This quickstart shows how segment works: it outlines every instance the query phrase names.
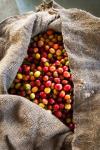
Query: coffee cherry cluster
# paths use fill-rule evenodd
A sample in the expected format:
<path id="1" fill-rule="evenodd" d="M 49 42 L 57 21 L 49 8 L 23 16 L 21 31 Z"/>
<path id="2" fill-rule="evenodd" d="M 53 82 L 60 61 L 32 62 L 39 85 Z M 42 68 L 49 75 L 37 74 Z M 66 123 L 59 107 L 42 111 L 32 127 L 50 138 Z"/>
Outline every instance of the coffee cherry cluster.
<path id="1" fill-rule="evenodd" d="M 49 30 L 32 38 L 27 52 L 27 56 L 24 60 L 23 63 L 19 69 L 15 79 L 10 89 L 9 88 L 9 93 L 14 94 L 16 94 L 25 97 L 38 105 L 43 108 L 50 111 L 72 130 L 74 129 L 73 116 L 73 85 L 71 71 L 69 67 L 68 55 L 67 54 L 66 50 L 64 49 L 62 36 L 61 33 L 56 32 L 50 29 Z"/>

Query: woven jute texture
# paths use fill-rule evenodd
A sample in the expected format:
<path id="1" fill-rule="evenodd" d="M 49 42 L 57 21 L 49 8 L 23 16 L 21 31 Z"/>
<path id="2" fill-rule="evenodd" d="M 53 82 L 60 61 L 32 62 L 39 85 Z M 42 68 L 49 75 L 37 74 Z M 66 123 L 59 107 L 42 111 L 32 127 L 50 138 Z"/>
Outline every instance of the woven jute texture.
<path id="1" fill-rule="evenodd" d="M 23 15 L 15 16 L 8 18 L 0 23 L 0 150 L 99 150 L 100 148 L 100 93 L 99 91 L 100 87 L 100 33 L 100 18 L 98 18 L 85 11 L 77 9 L 65 9 L 54 2 L 44 3 L 38 7 L 37 12 L 29 12 Z M 62 123 L 55 117 L 50 113 L 22 97 L 8 94 L 8 90 L 15 77 L 19 67 L 22 64 L 23 60 L 27 54 L 27 49 L 31 38 L 40 33 L 47 30 L 49 28 L 62 32 L 64 45 L 69 57 L 70 65 L 71 70 L 72 68 L 74 87 L 74 120 L 76 124 L 75 132 L 73 133 Z"/>

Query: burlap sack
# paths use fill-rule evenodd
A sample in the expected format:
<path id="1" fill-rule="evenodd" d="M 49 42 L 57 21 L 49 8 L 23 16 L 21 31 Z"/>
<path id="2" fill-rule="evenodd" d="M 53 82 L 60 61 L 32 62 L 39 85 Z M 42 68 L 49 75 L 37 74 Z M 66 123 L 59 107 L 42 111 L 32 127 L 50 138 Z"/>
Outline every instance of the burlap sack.
<path id="1" fill-rule="evenodd" d="M 99 69 L 100 65 L 99 61 L 100 53 L 99 49 L 100 47 L 100 19 L 92 15 L 87 12 L 77 9 L 65 9 L 55 3 L 43 3 L 38 9 L 39 12 L 30 12 L 26 14 L 18 16 L 11 17 L 7 19 L 0 23 L 0 150 L 62 150 L 100 150 L 100 118 L 99 120 L 100 112 L 99 108 L 100 104 L 99 98 L 100 98 L 99 90 L 100 86 L 99 77 L 100 74 Z M 46 30 L 48 28 L 52 28 L 58 31 L 62 31 L 64 44 L 69 56 L 70 66 L 72 70 L 73 74 L 74 88 L 75 101 L 74 112 L 74 118 L 76 125 L 75 133 L 73 134 L 67 127 L 51 114 L 28 100 L 19 96 L 13 95 L 9 95 L 7 91 L 14 79 L 18 70 L 19 66 L 22 64 L 23 60 L 27 54 L 27 50 L 30 40 L 31 36 L 34 36 L 41 32 Z"/>

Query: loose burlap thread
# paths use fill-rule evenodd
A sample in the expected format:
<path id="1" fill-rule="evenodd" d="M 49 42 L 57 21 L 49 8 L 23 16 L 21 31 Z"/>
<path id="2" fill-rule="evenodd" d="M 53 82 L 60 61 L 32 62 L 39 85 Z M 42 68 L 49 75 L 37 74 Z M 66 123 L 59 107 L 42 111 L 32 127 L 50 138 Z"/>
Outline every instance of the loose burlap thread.
<path id="1" fill-rule="evenodd" d="M 100 86 L 100 69 L 100 50 L 100 18 L 98 18 L 85 11 L 77 9 L 65 9 L 54 2 L 49 3 L 44 3 L 38 7 L 38 12 L 29 12 L 23 15 L 11 17 L 7 19 L 0 23 L 0 150 L 63 150 L 99 150 L 100 146 L 100 118 L 99 120 L 100 112 L 99 108 L 100 106 L 100 102 L 99 100 L 100 96 L 99 92 Z M 69 57 L 70 65 L 73 74 L 74 90 L 74 120 L 76 123 L 76 128 L 74 134 L 70 131 L 71 130 L 67 127 L 51 114 L 45 110 L 34 104 L 28 100 L 22 97 L 8 94 L 8 90 L 15 77 L 18 70 L 24 59 L 27 54 L 27 49 L 31 38 L 39 33 L 48 30 L 46 29 L 51 28 L 57 31 L 62 32 L 64 45 Z"/>

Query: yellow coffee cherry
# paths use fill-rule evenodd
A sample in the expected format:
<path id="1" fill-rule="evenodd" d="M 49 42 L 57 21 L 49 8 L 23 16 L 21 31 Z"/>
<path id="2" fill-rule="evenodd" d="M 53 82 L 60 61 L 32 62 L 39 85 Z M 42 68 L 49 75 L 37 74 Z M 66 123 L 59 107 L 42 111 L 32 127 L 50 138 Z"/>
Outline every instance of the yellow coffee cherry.
<path id="1" fill-rule="evenodd" d="M 66 110 L 70 110 L 71 108 L 71 104 L 65 104 L 65 108 Z"/>
<path id="2" fill-rule="evenodd" d="M 37 88 L 36 86 L 32 88 L 32 92 L 35 93 L 38 91 L 38 86 Z"/>
<path id="3" fill-rule="evenodd" d="M 41 72 L 39 71 L 37 71 L 34 73 L 34 77 L 38 78 L 40 76 Z"/>
<path id="4" fill-rule="evenodd" d="M 48 55 L 49 60 L 50 59 L 54 56 L 50 53 Z"/>
<path id="5" fill-rule="evenodd" d="M 36 53 L 35 57 L 36 59 L 40 59 L 40 57 L 41 57 L 39 53 Z"/>
<path id="6" fill-rule="evenodd" d="M 49 88 L 45 88 L 44 91 L 47 95 L 48 94 L 51 92 L 51 89 Z"/>
<path id="7" fill-rule="evenodd" d="M 49 67 L 50 63 L 49 65 L 49 62 L 45 62 L 44 65 L 44 66 Z"/>
<path id="8" fill-rule="evenodd" d="M 31 93 L 30 96 L 31 99 L 35 99 L 35 94 L 33 93 Z"/>
<path id="9" fill-rule="evenodd" d="M 42 109 L 43 108 L 46 106 L 42 103 L 39 103 L 39 105 Z"/>
<path id="10" fill-rule="evenodd" d="M 21 85 L 21 83 L 17 83 L 15 86 L 15 89 L 19 89 Z"/>
<path id="11" fill-rule="evenodd" d="M 20 73 L 17 74 L 17 79 L 21 80 L 23 77 L 24 76 Z"/>

